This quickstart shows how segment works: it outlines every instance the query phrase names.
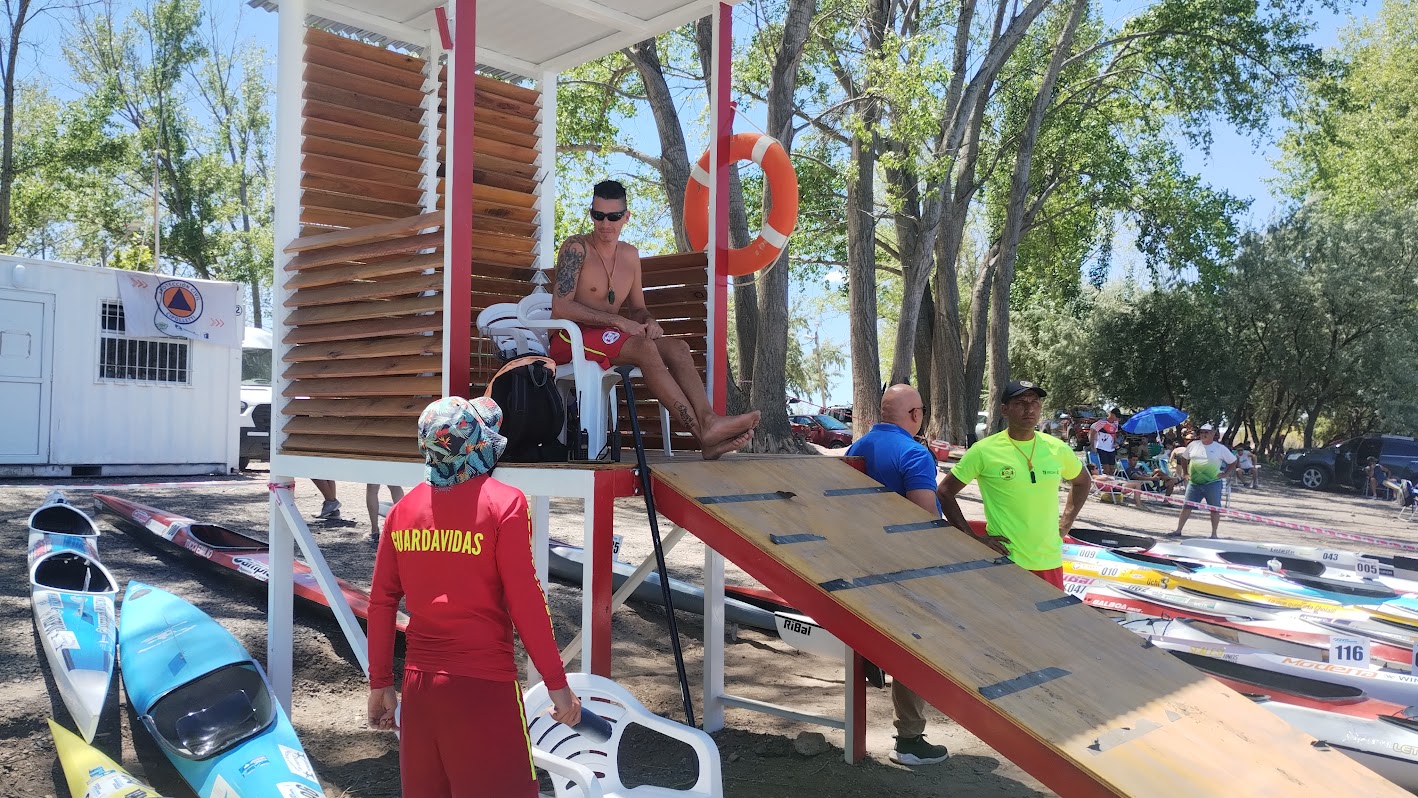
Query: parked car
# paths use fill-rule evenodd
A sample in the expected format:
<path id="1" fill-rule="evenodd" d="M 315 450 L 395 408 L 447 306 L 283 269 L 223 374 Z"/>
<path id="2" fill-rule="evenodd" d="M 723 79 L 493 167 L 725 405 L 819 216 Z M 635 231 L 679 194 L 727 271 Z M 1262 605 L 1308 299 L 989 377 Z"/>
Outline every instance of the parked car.
<path id="1" fill-rule="evenodd" d="M 794 415 L 789 418 L 793 434 L 804 438 L 811 443 L 828 448 L 843 448 L 848 446 L 854 441 L 851 429 L 830 415 L 820 414 L 816 415 Z"/>
<path id="2" fill-rule="evenodd" d="M 1322 489 L 1334 483 L 1362 490 L 1366 477 L 1364 469 L 1370 457 L 1376 457 L 1394 479 L 1409 479 L 1418 482 L 1418 441 L 1411 437 L 1385 434 L 1369 434 L 1321 447 L 1293 450 L 1287 453 L 1282 464 L 1282 472 L 1288 477 L 1311 489 Z"/>
<path id="3" fill-rule="evenodd" d="M 268 330 L 247 327 L 245 331 L 242 353 L 242 378 L 240 390 L 240 434 L 239 467 L 244 471 L 252 459 L 266 461 L 270 460 L 270 429 L 272 398 L 271 382 L 273 337 Z"/>

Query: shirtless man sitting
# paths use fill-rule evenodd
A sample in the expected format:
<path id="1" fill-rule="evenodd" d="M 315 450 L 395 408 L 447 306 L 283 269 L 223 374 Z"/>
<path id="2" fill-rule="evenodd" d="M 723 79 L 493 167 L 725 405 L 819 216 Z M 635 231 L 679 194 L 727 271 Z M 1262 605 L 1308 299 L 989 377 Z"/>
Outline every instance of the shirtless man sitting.
<path id="1" fill-rule="evenodd" d="M 590 214 L 593 220 L 593 233 L 570 236 L 559 249 L 552 317 L 575 322 L 581 329 L 586 356 L 604 366 L 633 365 L 640 369 L 651 393 L 699 440 L 705 459 L 715 459 L 749 444 L 761 414 L 757 411 L 732 417 L 715 414 L 685 341 L 664 337 L 663 330 L 646 309 L 642 286 L 641 262 L 636 247 L 618 240 L 629 217 L 625 188 L 619 182 L 607 180 L 594 186 Z M 572 361 L 570 339 L 564 331 L 557 330 L 552 333 L 550 355 L 559 365 Z"/>

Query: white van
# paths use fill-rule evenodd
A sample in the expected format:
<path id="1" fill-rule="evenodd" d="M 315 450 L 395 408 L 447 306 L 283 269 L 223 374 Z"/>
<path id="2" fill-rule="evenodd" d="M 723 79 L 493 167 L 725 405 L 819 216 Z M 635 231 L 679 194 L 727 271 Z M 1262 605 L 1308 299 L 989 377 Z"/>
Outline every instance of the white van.
<path id="1" fill-rule="evenodd" d="M 270 456 L 270 429 L 272 394 L 272 359 L 273 337 L 270 331 L 258 328 L 246 327 L 243 339 L 240 396 L 240 436 L 239 467 L 244 470 L 252 459 L 268 461 Z"/>

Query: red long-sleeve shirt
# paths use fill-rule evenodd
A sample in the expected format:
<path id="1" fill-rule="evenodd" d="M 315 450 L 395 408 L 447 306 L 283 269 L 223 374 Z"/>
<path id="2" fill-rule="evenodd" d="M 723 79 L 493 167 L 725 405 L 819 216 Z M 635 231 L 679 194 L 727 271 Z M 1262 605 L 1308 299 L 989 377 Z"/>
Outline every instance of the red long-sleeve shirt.
<path id="1" fill-rule="evenodd" d="M 529 507 L 521 491 L 484 475 L 446 490 L 421 483 L 392 508 L 387 518 L 376 558 L 368 619 L 370 686 L 375 689 L 392 686 L 396 610 L 402 596 L 410 619 L 406 634 L 406 667 L 423 672 L 510 681 L 518 678 L 513 655 L 513 624 L 549 690 L 564 687 L 567 682 L 553 634 L 548 607 L 533 566 Z"/>

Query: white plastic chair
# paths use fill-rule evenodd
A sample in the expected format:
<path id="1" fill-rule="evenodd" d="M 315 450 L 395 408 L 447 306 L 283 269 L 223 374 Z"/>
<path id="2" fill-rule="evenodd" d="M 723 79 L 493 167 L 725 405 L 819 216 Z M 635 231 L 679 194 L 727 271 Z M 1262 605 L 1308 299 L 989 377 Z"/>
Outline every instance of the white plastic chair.
<path id="1" fill-rule="evenodd" d="M 703 731 L 652 714 L 628 692 L 609 679 L 585 673 L 568 673 L 568 684 L 581 700 L 583 709 L 594 712 L 607 720 L 612 726 L 612 736 L 603 743 L 592 742 L 574 729 L 553 721 L 549 714 L 552 704 L 544 682 L 536 685 L 524 697 L 535 764 L 551 773 L 557 798 L 682 798 L 719 798 L 723 793 L 719 752 L 713 739 Z M 618 761 L 624 729 L 633 724 L 642 726 L 688 744 L 698 756 L 698 776 L 694 785 L 684 790 L 647 785 L 627 789 L 620 781 Z"/>
<path id="2" fill-rule="evenodd" d="M 582 427 L 587 433 L 587 457 L 596 457 L 605 447 L 608 427 L 618 425 L 618 407 L 615 390 L 622 380 L 615 370 L 604 369 L 597 363 L 586 359 L 580 328 L 573 322 L 551 318 L 551 294 L 538 291 L 525 297 L 517 303 L 514 325 L 535 333 L 542 347 L 549 347 L 549 334 L 554 330 L 564 331 L 571 342 L 572 362 L 557 367 L 556 374 L 557 382 L 575 390 Z M 672 456 L 670 419 L 667 408 L 660 405 L 663 450 L 667 456 Z M 505 325 L 483 333 L 495 339 L 498 330 L 506 330 L 506 320 L 500 311 L 498 317 Z M 631 372 L 632 376 L 642 376 L 638 368 Z"/>

